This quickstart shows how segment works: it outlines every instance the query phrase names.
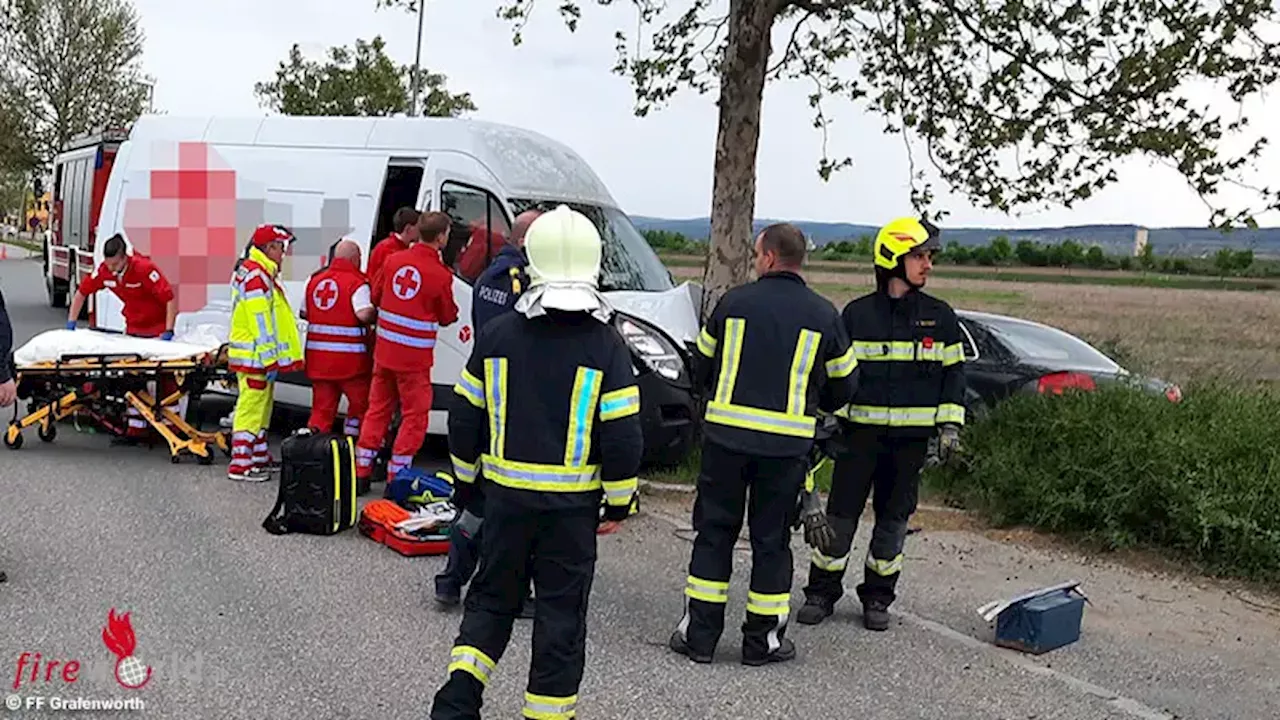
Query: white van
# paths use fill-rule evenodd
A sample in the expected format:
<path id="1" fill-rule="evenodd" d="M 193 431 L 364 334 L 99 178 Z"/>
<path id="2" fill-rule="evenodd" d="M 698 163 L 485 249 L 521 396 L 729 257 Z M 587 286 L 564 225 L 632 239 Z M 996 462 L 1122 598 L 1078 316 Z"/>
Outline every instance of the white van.
<path id="1" fill-rule="evenodd" d="M 642 393 L 647 459 L 666 464 L 684 456 L 693 435 L 694 411 L 688 362 L 698 330 L 699 285 L 678 285 L 590 167 L 573 150 L 542 135 L 505 125 L 450 118 L 260 117 L 256 118 L 143 116 L 134 124 L 114 160 L 96 232 L 101 239 L 118 232 L 161 267 L 179 295 L 179 326 L 229 319 L 229 279 L 254 227 L 263 222 L 284 224 L 298 237 L 281 271 L 291 306 L 299 311 L 307 278 L 326 262 L 331 245 L 347 234 L 363 243 L 365 263 L 372 245 L 389 234 L 392 214 L 402 206 L 447 212 L 454 219 L 454 235 L 444 253 L 452 267 L 472 238 L 483 244 L 488 232 L 508 233 L 515 215 L 532 207 L 548 209 L 562 202 L 594 219 L 604 241 L 601 287 L 620 312 L 616 322 L 631 344 Z M 435 388 L 429 434 L 446 434 L 446 401 L 471 350 L 471 283 L 475 265 L 465 275 L 455 271 L 454 291 L 461 318 L 439 334 L 432 377 Z M 311 399 L 305 376 L 283 376 L 275 396 L 278 403 L 308 407 Z M 120 302 L 105 291 L 96 297 L 95 326 L 123 330 Z M 487 266 L 493 249 L 474 247 Z M 102 261 L 99 242 L 93 263 Z"/>

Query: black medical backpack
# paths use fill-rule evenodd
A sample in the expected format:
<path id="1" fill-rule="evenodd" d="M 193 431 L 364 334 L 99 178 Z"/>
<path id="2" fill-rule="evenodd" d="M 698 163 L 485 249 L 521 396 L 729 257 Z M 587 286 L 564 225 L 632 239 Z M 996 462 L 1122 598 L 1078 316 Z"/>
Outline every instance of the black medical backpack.
<path id="1" fill-rule="evenodd" d="M 299 533 L 318 535 L 333 535 L 354 527 L 358 519 L 354 438 L 334 433 L 312 433 L 307 430 L 300 430 L 283 441 L 281 469 L 276 504 L 263 523 L 264 529 L 273 534 Z"/>

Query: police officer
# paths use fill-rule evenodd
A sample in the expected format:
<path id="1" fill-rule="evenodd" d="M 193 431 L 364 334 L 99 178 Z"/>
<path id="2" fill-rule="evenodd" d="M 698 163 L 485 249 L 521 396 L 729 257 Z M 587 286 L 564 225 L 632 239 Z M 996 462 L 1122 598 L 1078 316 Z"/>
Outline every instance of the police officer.
<path id="1" fill-rule="evenodd" d="M 478 279 L 473 291 L 472 316 L 477 342 L 481 336 L 483 328 L 494 318 L 513 309 L 518 298 L 529 285 L 529 278 L 526 269 L 528 262 L 523 249 L 525 236 L 531 223 L 540 215 L 541 211 L 529 210 L 517 217 L 510 240 Z M 462 589 L 471 579 L 479 560 L 480 538 L 478 534 L 469 538 L 460 532 L 451 533 L 448 559 L 445 569 L 435 577 L 435 599 L 441 606 L 451 606 L 460 603 Z M 479 519 L 484 517 L 484 495 L 477 489 L 468 507 L 468 512 Z M 527 591 L 519 613 L 522 618 L 532 618 L 534 612 L 532 596 Z"/>
<path id="2" fill-rule="evenodd" d="M 851 301 L 841 313 L 861 368 L 859 385 L 851 404 L 837 413 L 842 429 L 836 441 L 832 486 L 828 499 L 827 516 L 836 538 L 826 554 L 814 549 L 804 604 L 796 619 L 803 624 L 817 624 L 829 616 L 843 593 L 842 583 L 856 526 L 869 494 L 873 495 L 875 522 L 866 559 L 863 582 L 857 587 L 866 628 L 883 632 L 890 625 L 889 607 L 896 597 L 895 587 L 902 570 L 908 521 L 916 509 L 919 478 L 931 436 L 940 432 L 939 451 L 944 460 L 957 445 L 958 429 L 963 423 L 965 385 L 961 336 L 956 316 L 948 304 L 922 291 L 932 266 L 930 257 L 941 248 L 938 229 L 927 221 L 901 217 L 880 229 L 874 247 L 876 291 Z"/>
<path id="3" fill-rule="evenodd" d="M 608 302 L 595 290 L 601 262 L 601 236 L 588 218 L 562 205 L 536 219 L 528 230 L 527 248 L 533 285 L 510 312 L 492 321 L 478 340 L 455 388 L 457 397 L 449 413 L 449 445 L 457 480 L 455 500 L 467 508 L 478 470 L 482 471 L 486 504 L 480 569 L 466 598 L 460 632 L 451 653 L 446 684 L 435 694 L 431 720 L 478 719 L 484 688 L 506 650 L 532 558 L 532 575 L 538 599 L 532 634 L 532 661 L 522 715 L 527 718 L 573 718 L 585 661 L 586 612 L 596 561 L 596 534 L 603 494 L 609 519 L 625 519 L 636 485 L 643 449 L 639 395 L 629 349 L 611 322 Z"/>
<path id="4" fill-rule="evenodd" d="M 528 227 L 542 212 L 530 209 L 517 217 L 510 238 L 498 253 L 492 262 L 477 279 L 473 291 L 472 314 L 473 326 L 477 336 L 490 320 L 512 309 L 520 295 L 529 285 L 529 278 L 526 269 L 528 262 L 523 248 Z"/>
<path id="5" fill-rule="evenodd" d="M 705 438 L 693 517 L 695 537 L 686 585 L 687 609 L 669 643 L 672 650 L 700 663 L 710 662 L 723 629 L 735 544 L 748 509 L 753 556 L 741 661 L 756 666 L 795 658 L 795 644 L 785 636 L 793 569 L 789 530 L 808 467 L 808 455 L 814 443 L 817 410 L 832 412 L 850 400 L 856 361 L 835 307 L 808 287 L 799 273 L 808 247 L 803 233 L 790 224 L 775 224 L 764 229 L 755 239 L 756 282 L 730 290 L 718 303 L 698 338 L 698 381 L 709 394 L 702 430 Z"/>

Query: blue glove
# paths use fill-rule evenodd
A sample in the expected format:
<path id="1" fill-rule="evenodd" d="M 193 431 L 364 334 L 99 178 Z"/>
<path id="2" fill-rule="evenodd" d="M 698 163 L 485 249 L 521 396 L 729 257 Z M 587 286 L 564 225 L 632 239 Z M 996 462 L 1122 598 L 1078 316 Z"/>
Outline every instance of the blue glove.
<path id="1" fill-rule="evenodd" d="M 77 323 L 73 320 L 69 320 L 66 324 L 66 329 L 74 331 L 77 327 Z"/>
<path id="2" fill-rule="evenodd" d="M 267 382 L 273 382 L 276 380 L 278 373 L 274 370 L 266 372 L 266 378 Z"/>
<path id="3" fill-rule="evenodd" d="M 173 338 L 173 331 L 167 330 L 160 336 L 160 340 L 167 341 L 171 341 Z"/>

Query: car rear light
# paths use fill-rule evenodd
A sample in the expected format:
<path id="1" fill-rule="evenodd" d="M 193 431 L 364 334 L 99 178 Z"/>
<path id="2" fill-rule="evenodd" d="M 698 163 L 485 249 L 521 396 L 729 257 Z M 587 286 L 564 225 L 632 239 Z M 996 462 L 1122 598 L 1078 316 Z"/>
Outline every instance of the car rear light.
<path id="1" fill-rule="evenodd" d="M 1165 395 L 1168 400 L 1175 403 L 1179 403 L 1183 398 L 1182 392 L 1179 386 L 1175 384 L 1168 386 L 1165 392 Z"/>
<path id="2" fill-rule="evenodd" d="M 1092 376 L 1083 373 L 1069 372 L 1058 372 L 1048 374 L 1041 377 L 1038 382 L 1038 391 L 1042 394 L 1051 393 L 1061 395 L 1066 389 L 1077 389 L 1091 391 L 1096 389 L 1096 382 Z"/>

